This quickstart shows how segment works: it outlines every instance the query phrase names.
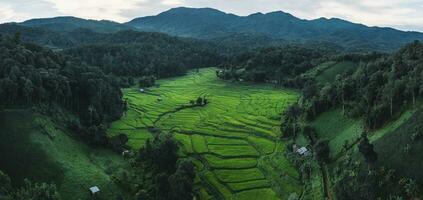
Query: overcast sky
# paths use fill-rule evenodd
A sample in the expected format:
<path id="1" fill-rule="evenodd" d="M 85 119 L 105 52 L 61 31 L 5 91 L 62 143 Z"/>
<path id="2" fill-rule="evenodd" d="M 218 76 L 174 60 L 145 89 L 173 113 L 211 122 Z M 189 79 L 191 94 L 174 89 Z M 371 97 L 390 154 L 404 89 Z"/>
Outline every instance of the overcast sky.
<path id="1" fill-rule="evenodd" d="M 386 26 L 393 27 L 404 30 L 410 30 L 423 31 L 423 0 L 0 0 L 0 23 L 7 22 L 18 22 L 33 18 L 39 18 L 59 16 L 73 16 L 92 19 L 106 19 L 121 22 L 125 22 L 137 17 L 151 15 L 155 15 L 171 8 L 183 6 L 188 7 L 212 7 L 230 13 L 241 15 L 247 15 L 252 13 L 261 12 L 265 13 L 280 10 L 290 13 L 298 17 L 306 19 L 313 19 L 321 17 L 335 17 L 372 26 Z"/>

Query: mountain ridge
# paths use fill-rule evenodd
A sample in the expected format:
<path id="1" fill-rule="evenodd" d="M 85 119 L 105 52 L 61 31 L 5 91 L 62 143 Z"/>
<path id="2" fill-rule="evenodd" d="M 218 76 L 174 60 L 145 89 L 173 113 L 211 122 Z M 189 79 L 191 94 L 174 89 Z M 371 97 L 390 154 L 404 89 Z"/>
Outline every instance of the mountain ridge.
<path id="1" fill-rule="evenodd" d="M 224 12 L 213 8 L 200 8 L 178 7 L 166 11 L 154 16 L 149 16 L 137 18 L 125 23 L 120 23 L 108 20 L 99 20 L 85 19 L 69 16 L 62 16 L 50 18 L 41 18 L 28 20 L 20 23 L 15 24 L 30 28 L 36 28 L 69 34 L 73 31 L 80 29 L 88 29 L 95 32 L 102 33 L 113 33 L 125 30 L 131 30 L 163 33 L 174 36 L 207 40 L 217 40 L 221 38 L 229 39 L 231 35 L 247 34 L 264 36 L 276 41 L 285 41 L 289 43 L 300 44 L 313 43 L 317 42 L 332 43 L 343 48 L 348 52 L 365 52 L 376 51 L 391 52 L 396 50 L 405 44 L 417 40 L 423 41 L 423 33 L 416 31 L 403 31 L 388 27 L 368 26 L 363 24 L 351 22 L 340 18 L 328 18 L 322 17 L 310 20 L 299 18 L 287 12 L 279 11 L 264 13 L 259 12 L 244 16 L 240 16 L 233 14 Z M 33 29 L 33 31 L 42 31 Z"/>
<path id="2" fill-rule="evenodd" d="M 293 42 L 318 41 L 331 42 L 352 49 L 361 49 L 385 51 L 391 51 L 397 49 L 406 43 L 416 40 L 423 40 L 423 33 L 415 31 L 403 31 L 388 27 L 369 26 L 337 18 L 319 18 L 311 20 L 301 19 L 283 11 L 278 11 L 266 13 L 255 13 L 245 16 L 240 16 L 224 12 L 210 8 L 193 8 L 182 7 L 170 9 L 155 16 L 151 16 L 136 18 L 124 24 L 135 27 L 141 30 L 161 32 L 176 36 L 209 39 L 227 36 L 231 34 L 244 33 L 257 33 L 266 35 L 274 39 L 281 39 Z"/>
<path id="3" fill-rule="evenodd" d="M 17 24 L 28 27 L 44 28 L 49 30 L 63 32 L 67 32 L 75 30 L 80 28 L 84 28 L 96 31 L 96 32 L 109 33 L 115 32 L 123 30 L 128 30 L 133 29 L 132 27 L 116 22 L 109 20 L 101 20 L 85 19 L 72 16 L 56 16 L 58 17 L 46 18 L 38 18 L 27 20 Z"/>

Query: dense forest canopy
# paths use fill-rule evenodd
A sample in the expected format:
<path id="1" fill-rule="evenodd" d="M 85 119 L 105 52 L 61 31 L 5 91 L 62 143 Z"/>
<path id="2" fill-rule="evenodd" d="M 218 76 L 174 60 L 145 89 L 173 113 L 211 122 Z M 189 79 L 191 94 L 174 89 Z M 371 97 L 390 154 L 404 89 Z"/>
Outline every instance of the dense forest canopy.
<path id="1" fill-rule="evenodd" d="M 225 58 L 204 48 L 198 46 L 191 42 L 184 41 L 158 33 L 141 33 L 133 31 L 124 31 L 115 34 L 106 36 L 101 42 L 95 44 L 87 45 L 67 50 L 66 53 L 79 58 L 90 65 L 98 66 L 106 73 L 111 73 L 122 76 L 135 76 L 152 75 L 161 78 L 184 74 L 188 69 L 204 67 L 215 66 Z"/>
<path id="2" fill-rule="evenodd" d="M 382 165 L 377 167 L 375 163 L 378 159 L 378 154 L 368 138 L 370 131 L 378 130 L 399 117 L 403 112 L 416 107 L 423 94 L 423 43 L 416 41 L 405 46 L 396 53 L 389 55 L 384 54 L 346 55 L 337 57 L 336 61 L 351 61 L 360 63 L 356 69 L 337 75 L 334 82 L 329 82 L 322 84 L 315 80 L 310 81 L 302 87 L 302 96 L 297 104 L 290 106 L 284 113 L 281 129 L 285 138 L 296 138 L 301 134 L 310 138 L 311 142 L 315 142 L 316 158 L 322 157 L 326 158 L 320 165 L 324 166 L 326 162 L 330 162 L 329 155 L 330 150 L 327 141 L 322 147 L 322 141 L 316 141 L 316 131 L 311 123 L 318 115 L 329 110 L 340 109 L 345 116 L 363 121 L 363 133 L 356 141 L 359 152 L 363 155 L 364 161 L 358 162 L 349 151 L 355 145 L 345 139 L 342 152 L 346 154 L 338 161 L 336 156 L 332 162 L 337 166 L 334 171 L 334 187 L 338 199 L 373 199 L 412 198 L 419 196 L 418 183 L 413 179 L 418 177 L 406 177 L 404 172 L 400 174 L 395 172 L 404 169 L 389 169 Z M 408 140 L 417 141 L 421 131 L 416 129 L 405 133 Z M 413 126 L 420 126 L 421 122 L 417 121 L 406 122 L 404 127 Z M 410 152 L 411 147 L 408 143 L 402 152 Z M 396 152 L 402 151 L 395 149 Z"/>
<path id="3" fill-rule="evenodd" d="M 24 26 L 31 27 L 38 27 L 54 31 L 63 32 L 68 32 L 73 31 L 79 29 L 86 29 L 91 30 L 102 33 L 111 33 L 120 31 L 125 30 L 130 30 L 135 28 L 126 25 L 111 21 L 107 20 L 88 20 L 69 16 L 64 17 L 59 17 L 39 19 L 33 19 L 25 21 L 19 24 Z"/>
<path id="4" fill-rule="evenodd" d="M 104 74 L 99 68 L 86 65 L 75 59 L 60 53 L 55 53 L 50 50 L 32 44 L 22 43 L 19 38 L 19 34 L 13 38 L 6 36 L 1 36 L 0 45 L 0 57 L 2 67 L 0 73 L 0 95 L 2 108 L 17 107 L 25 107 L 44 104 L 51 105 L 57 104 L 73 112 L 80 117 L 80 122 L 87 127 L 92 126 L 97 126 L 120 118 L 123 112 L 124 106 L 120 89 L 119 81 L 116 77 Z"/>
<path id="5" fill-rule="evenodd" d="M 304 80 L 294 80 L 300 75 L 324 61 L 327 60 L 333 51 L 327 49 L 321 48 L 312 49 L 299 46 L 295 46 L 287 45 L 289 46 L 266 48 L 252 51 L 248 51 L 245 53 L 231 57 L 229 61 L 221 66 L 225 69 L 217 74 L 224 79 L 230 79 L 243 80 L 257 82 L 270 82 L 281 85 L 296 87 L 303 84 Z"/>
<path id="6" fill-rule="evenodd" d="M 364 117 L 367 128 L 372 129 L 378 128 L 397 115 L 394 115 L 403 110 L 404 106 L 416 103 L 416 99 L 423 94 L 423 59 L 422 61 L 423 44 L 417 41 L 407 45 L 397 52 L 391 55 L 376 54 L 343 56 L 339 57 L 340 60 L 355 61 L 361 62 L 358 68 L 353 71 L 338 75 L 333 83 L 328 83 L 324 85 L 311 84 L 306 86 L 303 91 L 304 96 L 302 105 L 308 108 L 304 110 L 311 116 L 315 116 L 318 113 L 335 106 L 341 106 L 345 113 L 353 117 Z"/>

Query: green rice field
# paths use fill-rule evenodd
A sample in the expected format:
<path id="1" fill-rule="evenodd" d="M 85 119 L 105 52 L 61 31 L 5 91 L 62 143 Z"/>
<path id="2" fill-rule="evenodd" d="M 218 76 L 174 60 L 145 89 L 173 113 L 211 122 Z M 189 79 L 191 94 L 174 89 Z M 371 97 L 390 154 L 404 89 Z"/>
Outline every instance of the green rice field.
<path id="1" fill-rule="evenodd" d="M 286 199 L 294 193 L 301 195 L 302 187 L 297 170 L 284 157 L 285 144 L 279 140 L 281 114 L 288 105 L 298 100 L 298 94 L 292 91 L 279 89 L 266 85 L 256 85 L 228 82 L 218 79 L 215 74 L 215 67 L 192 72 L 182 77 L 160 80 L 158 82 L 159 86 L 148 88 L 142 94 L 137 87 L 124 89 L 124 97 L 128 103 L 129 107 L 128 111 L 122 119 L 112 124 L 108 132 L 109 136 L 121 133 L 127 134 L 129 138 L 129 145 L 136 150 L 140 148 L 151 135 L 148 129 L 155 127 L 167 133 L 171 133 L 181 146 L 181 156 L 190 157 L 197 166 L 197 193 L 199 199 L 270 199 Z M 205 106 L 188 107 L 190 100 L 196 100 L 199 96 L 207 98 L 209 103 Z"/>

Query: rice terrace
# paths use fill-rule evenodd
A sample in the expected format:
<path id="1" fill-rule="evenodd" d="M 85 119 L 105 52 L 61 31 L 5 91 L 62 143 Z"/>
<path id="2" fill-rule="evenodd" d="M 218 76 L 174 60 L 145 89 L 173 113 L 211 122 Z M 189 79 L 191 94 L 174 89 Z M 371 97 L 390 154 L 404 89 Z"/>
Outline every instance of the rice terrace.
<path id="1" fill-rule="evenodd" d="M 103 1 L 85 0 L 63 1 L 41 0 L 22 1 L 0 0 L 0 200 L 423 200 L 423 40 L 423 11 L 423 1 L 326 1 L 266 0 L 230 1 L 158 0 Z"/>
<path id="2" fill-rule="evenodd" d="M 298 100 L 298 95 L 293 91 L 277 89 L 266 85 L 250 85 L 223 81 L 216 77 L 216 68 L 208 68 L 197 71 L 192 71 L 186 76 L 157 81 L 159 86 L 150 88 L 141 93 L 138 88 L 124 89 L 124 99 L 128 102 L 129 108 L 125 116 L 120 120 L 112 124 L 108 132 L 109 136 L 120 133 L 126 133 L 129 138 L 128 144 L 134 149 L 141 147 L 152 134 L 148 131 L 153 127 L 172 134 L 182 147 L 181 155 L 191 157 L 194 161 L 198 174 L 196 180 L 202 199 L 209 199 L 213 197 L 217 199 L 287 199 L 290 194 L 295 193 L 300 194 L 302 189 L 297 170 L 284 158 L 285 144 L 280 139 L 280 117 L 285 107 Z M 209 103 L 202 107 L 189 107 L 191 101 L 199 97 L 207 97 Z"/>

